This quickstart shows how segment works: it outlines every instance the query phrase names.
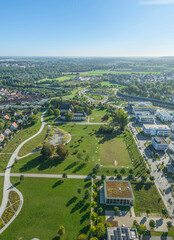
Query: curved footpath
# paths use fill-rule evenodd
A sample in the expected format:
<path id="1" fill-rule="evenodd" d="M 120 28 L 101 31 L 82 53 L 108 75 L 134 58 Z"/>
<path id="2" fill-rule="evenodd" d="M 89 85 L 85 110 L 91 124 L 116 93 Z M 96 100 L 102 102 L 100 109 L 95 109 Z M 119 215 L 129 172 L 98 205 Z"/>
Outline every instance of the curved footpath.
<path id="1" fill-rule="evenodd" d="M 13 153 L 9 161 L 6 169 L 4 175 L 4 180 L 3 193 L 3 197 L 2 202 L 0 208 L 0 215 L 2 218 L 2 215 L 6 208 L 8 202 L 9 196 L 9 192 L 12 190 L 16 192 L 19 195 L 20 199 L 20 204 L 17 211 L 15 213 L 11 220 L 0 230 L 0 234 L 9 226 L 19 213 L 22 207 L 23 203 L 23 197 L 20 191 L 13 186 L 10 180 L 10 177 L 11 169 L 13 165 L 15 160 L 18 156 L 18 153 L 22 146 L 29 141 L 35 137 L 42 132 L 43 129 L 46 124 L 43 118 L 46 111 L 41 115 L 41 122 L 42 124 L 40 129 L 37 133 L 20 144 L 17 148 Z"/>

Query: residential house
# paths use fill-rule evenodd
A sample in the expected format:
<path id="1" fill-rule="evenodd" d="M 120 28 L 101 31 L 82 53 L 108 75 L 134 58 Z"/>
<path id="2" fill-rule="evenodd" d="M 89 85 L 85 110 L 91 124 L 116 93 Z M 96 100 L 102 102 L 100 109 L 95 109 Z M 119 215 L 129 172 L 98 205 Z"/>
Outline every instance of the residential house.
<path id="1" fill-rule="evenodd" d="M 13 122 L 10 128 L 10 130 L 16 130 L 18 127 L 18 125 L 14 122 Z"/>
<path id="2" fill-rule="evenodd" d="M 17 122 L 18 124 L 22 124 L 23 122 L 22 118 L 21 120 L 20 118 Z"/>
<path id="3" fill-rule="evenodd" d="M 74 115 L 73 120 L 76 121 L 82 121 L 86 120 L 86 113 L 84 112 L 80 112 L 82 113 L 74 113 Z"/>
<path id="4" fill-rule="evenodd" d="M 5 138 L 3 134 L 0 134 L 0 143 L 4 141 Z"/>
<path id="5" fill-rule="evenodd" d="M 168 144 L 164 138 L 156 137 L 152 137 L 151 141 L 151 145 L 153 146 L 155 150 L 162 151 L 164 151 L 168 149 Z"/>
<path id="6" fill-rule="evenodd" d="M 5 137 L 9 137 L 10 133 L 11 133 L 10 129 L 6 129 L 3 134 Z"/>
<path id="7" fill-rule="evenodd" d="M 82 121 L 86 120 L 86 113 L 84 112 L 80 112 L 82 113 L 73 113 L 73 117 L 72 121 Z M 66 115 L 63 113 L 60 118 L 62 119 L 60 120 L 66 120 Z"/>
<path id="8" fill-rule="evenodd" d="M 71 111 L 71 104 L 62 104 L 60 107 L 60 112 L 63 113 L 68 112 L 66 111 Z"/>
<path id="9" fill-rule="evenodd" d="M 11 118 L 7 115 L 6 115 L 2 118 L 6 120 L 11 120 Z"/>

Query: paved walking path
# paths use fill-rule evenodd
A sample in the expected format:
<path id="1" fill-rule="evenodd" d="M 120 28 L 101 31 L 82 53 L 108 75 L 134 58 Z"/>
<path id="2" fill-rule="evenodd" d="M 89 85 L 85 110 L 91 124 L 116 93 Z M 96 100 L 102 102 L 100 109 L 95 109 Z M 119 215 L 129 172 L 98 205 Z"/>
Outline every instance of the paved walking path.
<path id="1" fill-rule="evenodd" d="M 19 150 L 20 150 L 23 145 L 35 137 L 42 132 L 43 129 L 45 125 L 45 123 L 43 119 L 45 112 L 44 112 L 41 117 L 41 122 L 42 124 L 40 129 L 37 133 L 20 144 L 17 148 L 13 153 L 12 156 L 11 156 L 4 174 L 4 178 L 3 195 L 2 202 L 0 208 L 0 215 L 1 217 L 6 208 L 8 201 L 9 193 L 11 190 L 16 191 L 20 198 L 20 204 L 18 209 L 13 217 L 5 226 L 5 227 L 0 230 L 0 233 L 2 233 L 10 224 L 13 221 L 20 211 L 22 207 L 23 203 L 23 197 L 20 191 L 14 187 L 11 183 L 10 178 L 11 173 L 11 169 L 14 163 L 16 158 L 17 158 Z"/>

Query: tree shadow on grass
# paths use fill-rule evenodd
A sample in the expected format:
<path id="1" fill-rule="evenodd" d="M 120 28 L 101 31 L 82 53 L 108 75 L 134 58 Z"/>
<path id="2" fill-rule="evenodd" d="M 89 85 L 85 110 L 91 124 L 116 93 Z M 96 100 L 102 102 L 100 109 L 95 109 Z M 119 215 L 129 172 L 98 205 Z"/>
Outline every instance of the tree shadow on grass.
<path id="1" fill-rule="evenodd" d="M 146 183 L 144 185 L 144 189 L 147 191 L 155 184 L 151 182 Z"/>
<path id="2" fill-rule="evenodd" d="M 58 166 L 62 161 L 57 157 L 56 157 L 45 159 L 41 156 L 39 156 L 29 161 L 25 164 L 18 170 L 21 172 L 25 172 L 30 170 L 34 168 L 38 168 L 39 171 L 42 171 L 46 169 Z"/>
<path id="3" fill-rule="evenodd" d="M 76 197 L 71 198 L 68 202 L 67 201 L 66 207 L 70 206 L 71 204 L 75 203 L 78 198 Z"/>
<path id="4" fill-rule="evenodd" d="M 85 202 L 84 200 L 81 200 L 72 208 L 71 213 L 73 213 L 78 210 L 82 207 L 83 207 L 83 206 Z"/>
<path id="5" fill-rule="evenodd" d="M 59 236 L 55 236 L 52 240 L 60 240 L 60 237 Z"/>
<path id="6" fill-rule="evenodd" d="M 86 212 L 81 218 L 80 223 L 81 224 L 90 218 L 90 212 Z"/>
<path id="7" fill-rule="evenodd" d="M 86 163 L 82 163 L 74 169 L 72 173 L 75 173 L 79 171 L 85 167 L 86 165 Z"/>
<path id="8" fill-rule="evenodd" d="M 122 133 L 117 131 L 109 134 L 105 134 L 98 132 L 96 132 L 96 136 L 97 138 L 101 138 L 101 137 L 103 138 L 99 141 L 99 145 L 100 144 L 106 143 L 105 142 L 113 139 L 121 134 Z"/>
<path id="9" fill-rule="evenodd" d="M 14 183 L 13 186 L 16 187 L 22 183 L 18 181 L 19 182 Z"/>
<path id="10" fill-rule="evenodd" d="M 87 203 L 80 209 L 80 213 L 81 213 L 85 212 L 89 207 L 90 205 L 91 204 Z"/>
<path id="11" fill-rule="evenodd" d="M 143 182 L 139 182 L 135 184 L 135 191 L 138 191 L 142 189 L 144 185 L 144 183 Z"/>
<path id="12" fill-rule="evenodd" d="M 52 188 L 54 188 L 60 185 L 64 182 L 63 180 L 59 180 L 53 184 Z"/>
<path id="13" fill-rule="evenodd" d="M 65 168 L 64 171 L 66 171 L 72 168 L 77 165 L 77 162 L 74 162 L 72 163 Z"/>
<path id="14" fill-rule="evenodd" d="M 79 234 L 83 234 L 82 233 L 86 235 L 87 235 L 90 229 L 90 225 L 88 225 L 86 226 L 79 231 Z"/>
<path id="15" fill-rule="evenodd" d="M 91 181 L 90 181 L 86 183 L 84 187 L 84 188 L 88 188 L 91 187 Z"/>

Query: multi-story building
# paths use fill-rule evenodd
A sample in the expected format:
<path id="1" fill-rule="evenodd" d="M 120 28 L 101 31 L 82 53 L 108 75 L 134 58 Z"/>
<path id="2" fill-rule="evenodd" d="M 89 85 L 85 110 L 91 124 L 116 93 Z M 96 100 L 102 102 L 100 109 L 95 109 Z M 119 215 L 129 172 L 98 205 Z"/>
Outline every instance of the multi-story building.
<path id="1" fill-rule="evenodd" d="M 167 111 L 161 111 L 158 113 L 158 117 L 159 117 L 161 121 L 169 122 L 173 122 L 174 120 L 174 114 Z"/>
<path id="2" fill-rule="evenodd" d="M 107 230 L 107 240 L 138 240 L 139 238 L 138 236 L 137 229 L 133 228 L 123 227 L 108 227 Z"/>
<path id="3" fill-rule="evenodd" d="M 109 180 L 105 180 L 104 183 L 104 192 L 105 204 L 110 205 L 128 206 L 132 206 L 134 203 L 135 198 L 134 197 L 133 191 L 131 185 L 129 181 Z"/>
<path id="4" fill-rule="evenodd" d="M 148 134 L 153 136 L 157 135 L 158 136 L 169 136 L 171 132 L 171 129 L 166 125 L 161 125 L 153 124 L 155 125 L 147 124 L 143 124 L 143 132 L 146 134 Z"/>
<path id="5" fill-rule="evenodd" d="M 168 144 L 164 138 L 156 137 L 152 137 L 151 142 L 151 144 L 155 149 L 156 150 L 160 151 L 164 151 L 168 149 Z"/>
<path id="6" fill-rule="evenodd" d="M 153 115 L 138 115 L 137 117 L 137 121 L 141 123 L 149 123 L 154 124 L 155 122 L 155 116 Z"/>

